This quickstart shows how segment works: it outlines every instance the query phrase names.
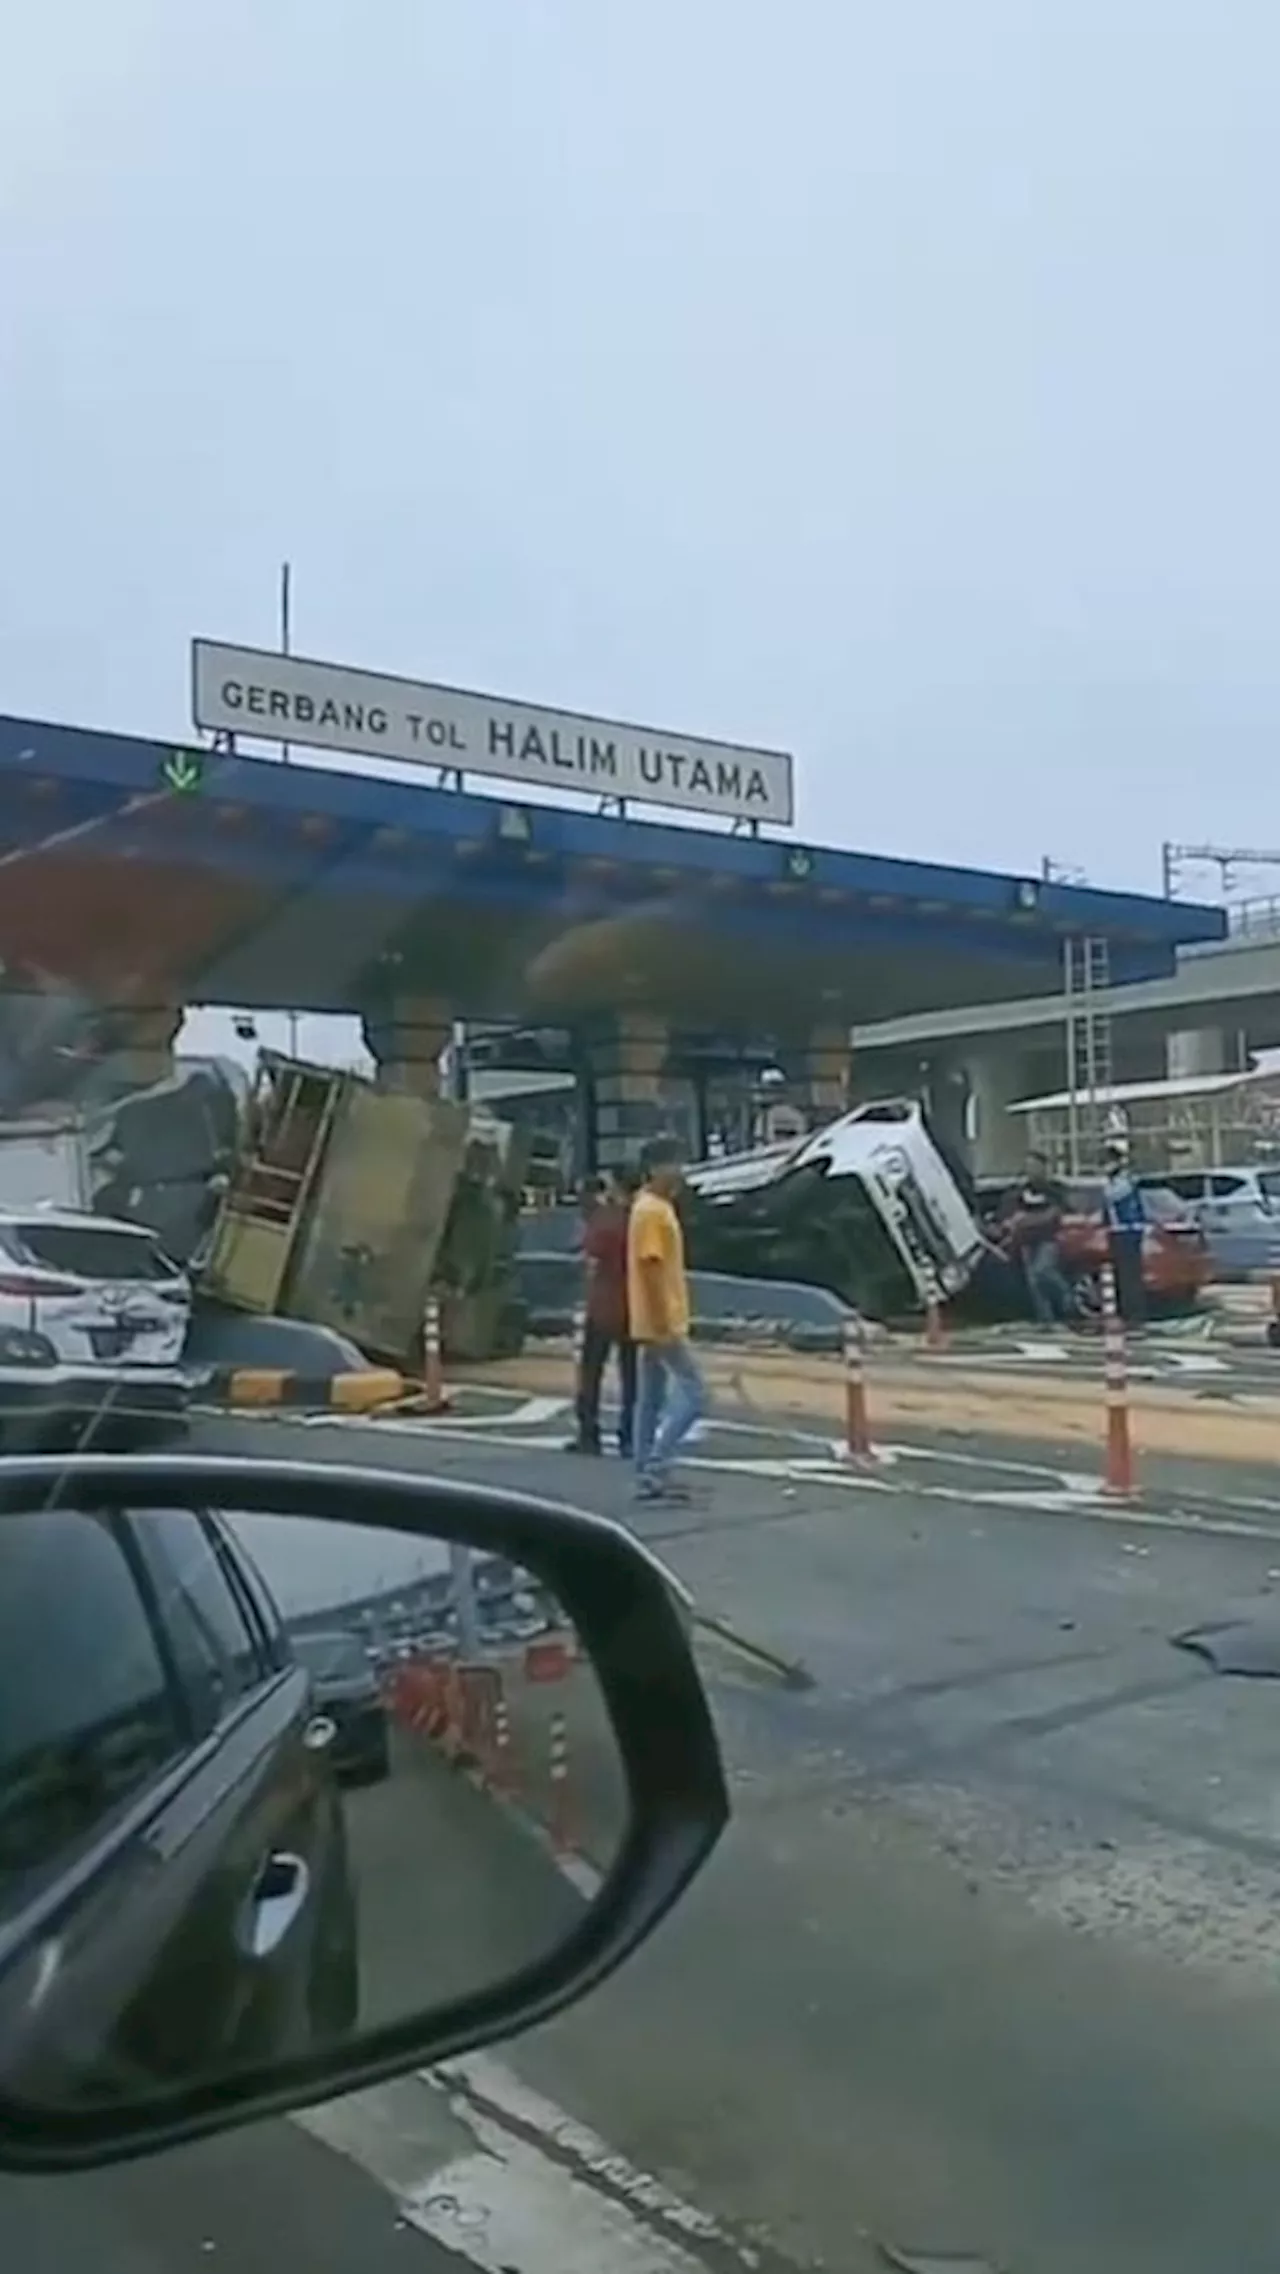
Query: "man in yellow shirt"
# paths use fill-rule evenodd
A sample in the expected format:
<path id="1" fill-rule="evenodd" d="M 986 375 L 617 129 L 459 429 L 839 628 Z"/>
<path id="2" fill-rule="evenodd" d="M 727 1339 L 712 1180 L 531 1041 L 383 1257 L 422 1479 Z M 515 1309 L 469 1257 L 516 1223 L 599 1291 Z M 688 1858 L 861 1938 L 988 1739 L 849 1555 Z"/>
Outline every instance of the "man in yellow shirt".
<path id="1" fill-rule="evenodd" d="M 629 1328 L 637 1350 L 638 1376 L 633 1446 L 639 1496 L 650 1500 L 687 1497 L 670 1478 L 670 1467 L 703 1411 L 705 1390 L 690 1344 L 690 1308 L 681 1224 L 674 1203 L 682 1178 L 680 1147 L 671 1139 L 655 1138 L 645 1146 L 641 1159 L 643 1186 L 633 1202 L 628 1225 L 627 1271 Z"/>

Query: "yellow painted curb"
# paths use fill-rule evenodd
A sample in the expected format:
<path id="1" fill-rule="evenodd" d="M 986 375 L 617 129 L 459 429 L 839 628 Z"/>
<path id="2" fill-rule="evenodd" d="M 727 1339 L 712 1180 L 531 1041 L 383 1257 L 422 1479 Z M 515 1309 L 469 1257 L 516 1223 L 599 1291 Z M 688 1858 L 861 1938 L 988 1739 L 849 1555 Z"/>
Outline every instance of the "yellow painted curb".
<path id="1" fill-rule="evenodd" d="M 336 1410 L 362 1412 L 400 1401 L 407 1394 L 409 1386 L 401 1373 L 390 1369 L 371 1369 L 367 1371 L 335 1376 L 330 1383 L 330 1402 Z"/>
<path id="2" fill-rule="evenodd" d="M 273 1406 L 284 1403 L 285 1385 L 291 1378 L 287 1372 L 277 1369 L 234 1369 L 226 1379 L 224 1395 L 227 1403 L 239 1406 Z"/>
<path id="3" fill-rule="evenodd" d="M 310 1376 L 294 1370 L 244 1368 L 221 1371 L 212 1387 L 215 1402 L 242 1409 L 289 1409 L 303 1411 L 369 1412 L 397 1402 L 406 1394 L 405 1378 L 393 1369 L 372 1368 L 329 1376 Z"/>

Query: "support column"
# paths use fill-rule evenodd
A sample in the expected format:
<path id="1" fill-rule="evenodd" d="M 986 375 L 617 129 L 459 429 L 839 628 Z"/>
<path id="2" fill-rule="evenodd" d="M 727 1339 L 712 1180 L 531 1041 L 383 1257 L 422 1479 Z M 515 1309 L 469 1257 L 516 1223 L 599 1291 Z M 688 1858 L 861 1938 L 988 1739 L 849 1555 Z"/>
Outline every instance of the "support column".
<path id="1" fill-rule="evenodd" d="M 109 992 L 90 994 L 84 987 L 36 974 L 0 974 L 0 1110 L 17 1111 L 62 1100 L 89 1102 L 169 1078 L 174 1068 L 173 1047 L 185 1017 L 181 990 L 169 980 L 128 980 Z"/>
<path id="2" fill-rule="evenodd" d="M 676 1137 L 687 1157 L 691 1157 L 694 1137 L 691 1087 L 667 1077 L 668 1033 L 666 1022 L 656 1014 L 629 1010 L 585 1037 L 585 1053 L 592 1098 L 593 1145 L 589 1148 L 597 1170 L 635 1165 L 644 1141 L 659 1134 Z"/>
<path id="3" fill-rule="evenodd" d="M 813 1027 L 801 1057 L 797 1101 L 806 1113 L 811 1131 L 841 1116 L 849 1110 L 852 1073 L 852 1049 L 850 1033 L 846 1026 L 829 1024 Z"/>
<path id="4" fill-rule="evenodd" d="M 452 1008 L 438 996 L 399 994 L 375 1010 L 367 1010 L 361 1018 L 365 1044 L 375 1062 L 377 1085 L 384 1090 L 434 1099 L 442 1094 L 441 1055 L 453 1037 Z"/>
<path id="5" fill-rule="evenodd" d="M 1015 1174 L 1025 1161 L 1030 1126 L 1025 1117 L 1009 1113 L 1009 1105 L 1036 1091 L 1027 1084 L 1025 1064 L 1018 1050 L 993 1047 L 966 1057 L 964 1069 L 969 1087 L 970 1155 L 976 1175 Z"/>

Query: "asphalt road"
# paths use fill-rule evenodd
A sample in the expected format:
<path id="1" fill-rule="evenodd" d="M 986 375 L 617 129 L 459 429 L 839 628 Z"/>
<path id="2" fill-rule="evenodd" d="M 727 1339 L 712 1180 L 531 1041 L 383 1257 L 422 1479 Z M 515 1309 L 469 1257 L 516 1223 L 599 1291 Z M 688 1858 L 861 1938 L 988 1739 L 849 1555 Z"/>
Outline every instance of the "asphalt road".
<path id="1" fill-rule="evenodd" d="M 393 1746 L 391 1775 L 382 1785 L 350 1791 L 346 1803 L 350 1853 L 357 1895 L 362 2027 L 382 2026 L 492 1986 L 552 1952 L 580 1919 L 583 1899 L 556 1868 L 545 1847 L 525 1830 L 515 1811 L 508 1811 L 423 1742 L 401 1737 Z"/>
<path id="2" fill-rule="evenodd" d="M 243 2129 L 153 2160 L 60 2179 L 10 2178 L 0 2181 L 0 2232 L 5 2262 L 25 2274 L 187 2274 L 187 2269 L 222 2266 L 236 2274 L 279 2274 L 286 2266 L 303 2274 L 462 2274 L 464 2262 L 404 2221 L 384 2186 L 291 2121 Z"/>
<path id="3" fill-rule="evenodd" d="M 247 2131 L 186 2155 L 46 2188 L 10 2181 L 0 2192 L 0 2227 L 17 2265 L 151 2274 L 206 2257 L 204 2231 L 237 2268 L 282 2263 L 382 2272 L 381 2252 L 435 2269 L 419 2214 L 442 2236 L 493 2141 L 490 2092 L 510 2097 L 510 2133 L 538 2170 L 506 2157 L 528 2250 L 456 2232 L 471 2263 L 540 2274 L 539 2189 L 586 2125 L 626 2164 L 720 2225 L 715 2238 L 684 2228 L 685 2264 L 725 2273 L 748 2244 L 768 2271 L 815 2261 L 861 2274 L 877 2237 L 909 2249 L 972 2253 L 1013 2274 L 1253 2274 L 1280 2259 L 1280 1828 L 1274 1795 L 1280 1689 L 1218 1679 L 1169 1637 L 1199 1619 L 1271 1616 L 1280 1600 L 1280 1509 L 1260 1500 L 1243 1519 L 1200 1477 L 1196 1502 L 1131 1513 L 1108 1506 L 1080 1479 L 979 1444 L 906 1447 L 867 1475 L 839 1474 L 821 1445 L 780 1428 L 714 1429 L 697 1448 L 699 1505 L 635 1511 L 620 1463 L 577 1461 L 556 1450 L 564 1417 L 514 1400 L 432 1427 L 211 1423 L 206 1440 L 226 1449 L 294 1445 L 310 1457 L 393 1461 L 578 1499 L 641 1522 L 708 1609 L 810 1667 L 813 1688 L 789 1692 L 718 1644 L 704 1658 L 734 1783 L 736 1821 L 715 1865 L 650 1949 L 581 2008 L 507 2051 L 505 2085 L 469 2072 L 446 2093 L 415 2081 L 294 2125 Z M 565 2233 L 620 2187 L 618 2162 L 564 2197 Z M 408 1874 L 402 1910 L 389 1894 L 387 1942 L 413 1952 Z M 421 2183 L 445 2171 L 451 2211 Z M 414 2215 L 398 2230 L 395 2195 Z"/>

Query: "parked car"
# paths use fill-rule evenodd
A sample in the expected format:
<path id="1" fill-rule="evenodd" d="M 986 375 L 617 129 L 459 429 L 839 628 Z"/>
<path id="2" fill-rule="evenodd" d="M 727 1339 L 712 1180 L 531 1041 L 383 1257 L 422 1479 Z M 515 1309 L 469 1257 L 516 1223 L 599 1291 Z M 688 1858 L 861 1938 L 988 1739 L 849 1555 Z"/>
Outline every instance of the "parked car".
<path id="1" fill-rule="evenodd" d="M 1215 1168 L 1142 1176 L 1139 1181 L 1145 1197 L 1164 1194 L 1190 1214 L 1204 1234 L 1214 1277 L 1227 1278 L 1243 1276 L 1256 1271 L 1280 1273 L 1280 1169 L 1253 1166 Z"/>
<path id="2" fill-rule="evenodd" d="M 199 2083 L 238 2064 L 312 2050 L 356 2026 L 359 1984 L 355 1902 L 342 1799 L 330 1763 L 333 1727 L 316 1714 L 311 1689 L 262 1577 L 217 1515 L 181 1508 L 111 1516 L 60 1507 L 0 1519 L 0 2090 L 50 2107 Z M 41 1968 L 20 1952 L 55 1955 Z"/>
<path id="3" fill-rule="evenodd" d="M 187 1275 L 165 1256 L 152 1233 L 136 1225 L 79 1211 L 36 1208 L 0 1210 L 0 1440 L 29 1448 L 52 1433 L 113 1443 L 180 1426 L 189 1401 L 192 1379 L 182 1361 L 193 1299 Z"/>
<path id="4" fill-rule="evenodd" d="M 331 1756 L 336 1774 L 346 1783 L 374 1784 L 386 1779 L 390 1771 L 388 1714 L 376 1671 L 360 1638 L 343 1628 L 327 1630 L 296 1630 L 292 1639 L 297 1658 L 310 1679 L 315 1710 L 329 1717 L 337 1728 Z"/>
<path id="5" fill-rule="evenodd" d="M 1149 1310 L 1155 1314 L 1193 1309 L 1213 1273 L 1204 1234 L 1184 1206 L 1171 1195 L 1144 1193 L 1148 1219 L 1143 1239 L 1143 1276 Z M 1060 1228 L 1060 1250 L 1064 1271 L 1076 1294 L 1081 1312 L 1087 1315 L 1099 1306 L 1099 1275 L 1108 1255 L 1101 1180 L 1071 1177 L 1063 1181 L 1067 1204 Z M 1024 1316 L 1029 1308 L 1024 1277 L 1017 1264 L 995 1255 L 975 1282 L 975 1300 L 987 1315 Z M 987 1177 L 978 1180 L 978 1209 L 988 1236 L 1000 1247 L 1000 1228 L 1019 1191 L 1018 1179 Z"/>

